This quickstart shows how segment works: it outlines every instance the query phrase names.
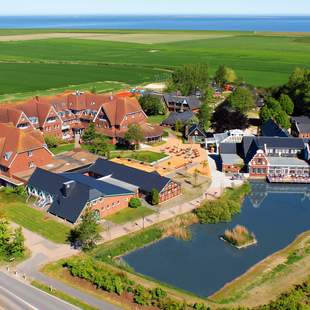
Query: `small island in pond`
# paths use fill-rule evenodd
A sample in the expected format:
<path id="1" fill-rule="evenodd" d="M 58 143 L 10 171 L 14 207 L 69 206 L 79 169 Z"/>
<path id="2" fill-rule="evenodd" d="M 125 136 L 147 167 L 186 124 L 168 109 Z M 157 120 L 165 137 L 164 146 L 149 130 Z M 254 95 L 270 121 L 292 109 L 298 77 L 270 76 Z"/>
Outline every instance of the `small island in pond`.
<path id="1" fill-rule="evenodd" d="M 253 245 L 257 243 L 257 241 L 254 234 L 248 231 L 249 230 L 245 227 L 240 225 L 237 225 L 234 229 L 228 230 L 225 231 L 223 236 L 221 236 L 221 239 L 229 243 L 239 249 L 245 248 L 249 246 Z"/>

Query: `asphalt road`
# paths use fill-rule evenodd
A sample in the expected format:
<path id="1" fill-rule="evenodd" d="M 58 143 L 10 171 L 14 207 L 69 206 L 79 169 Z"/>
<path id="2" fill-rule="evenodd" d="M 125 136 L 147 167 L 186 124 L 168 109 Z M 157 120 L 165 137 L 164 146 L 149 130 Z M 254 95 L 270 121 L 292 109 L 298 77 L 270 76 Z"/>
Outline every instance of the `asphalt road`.
<path id="1" fill-rule="evenodd" d="M 37 289 L 14 278 L 0 271 L 0 309 L 11 310 L 75 310 L 80 309 L 63 301 L 42 291 Z"/>

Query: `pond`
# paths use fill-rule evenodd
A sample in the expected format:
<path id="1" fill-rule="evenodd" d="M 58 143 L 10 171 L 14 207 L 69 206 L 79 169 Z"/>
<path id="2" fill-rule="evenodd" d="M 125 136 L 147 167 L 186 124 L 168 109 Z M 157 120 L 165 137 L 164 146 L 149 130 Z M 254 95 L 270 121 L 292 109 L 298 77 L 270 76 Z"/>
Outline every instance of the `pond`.
<path id="1" fill-rule="evenodd" d="M 192 238 L 189 242 L 172 238 L 167 238 L 141 249 L 135 251 L 125 256 L 124 260 L 137 272 L 204 297 L 209 296 L 221 288 L 227 283 L 246 272 L 249 268 L 271 254 L 287 246 L 301 233 L 310 229 L 310 185 L 273 185 L 262 182 L 254 182 L 252 186 L 252 193 L 245 199 L 241 214 L 234 217 L 232 222 L 212 225 L 191 225 Z M 219 237 L 226 229 L 234 227 L 238 224 L 244 225 L 257 236 L 258 244 L 245 249 L 239 250 L 220 240 Z"/>

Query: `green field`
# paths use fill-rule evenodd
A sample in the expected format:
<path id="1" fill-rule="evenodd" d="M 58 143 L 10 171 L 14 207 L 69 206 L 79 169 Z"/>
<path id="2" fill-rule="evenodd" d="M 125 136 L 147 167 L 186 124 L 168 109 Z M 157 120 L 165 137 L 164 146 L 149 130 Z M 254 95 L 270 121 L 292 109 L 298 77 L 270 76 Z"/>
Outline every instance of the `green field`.
<path id="1" fill-rule="evenodd" d="M 112 81 L 133 85 L 147 82 L 164 80 L 167 76 L 167 71 L 187 63 L 208 63 L 212 74 L 220 64 L 224 64 L 235 69 L 238 75 L 247 81 L 258 86 L 269 86 L 278 85 L 285 82 L 293 69 L 298 66 L 305 67 L 309 66 L 310 60 L 310 39 L 306 34 L 297 36 L 293 34 L 273 35 L 233 32 L 175 32 L 154 31 L 150 32 L 136 31 L 92 31 L 93 33 L 122 34 L 150 36 L 155 34 L 160 37 L 174 34 L 179 36 L 179 41 L 149 44 L 121 42 L 126 39 L 119 38 L 120 42 L 100 40 L 74 39 L 53 39 L 7 42 L 0 42 L 0 95 L 16 93 L 32 92 L 54 88 L 61 88 L 79 84 Z M 190 34 L 200 36 L 206 35 L 205 39 L 188 41 Z M 19 34 L 18 30 L 8 31 L 2 30 L 0 34 Z M 37 30 L 27 33 L 41 33 Z M 50 30 L 41 32 L 54 32 Z"/>

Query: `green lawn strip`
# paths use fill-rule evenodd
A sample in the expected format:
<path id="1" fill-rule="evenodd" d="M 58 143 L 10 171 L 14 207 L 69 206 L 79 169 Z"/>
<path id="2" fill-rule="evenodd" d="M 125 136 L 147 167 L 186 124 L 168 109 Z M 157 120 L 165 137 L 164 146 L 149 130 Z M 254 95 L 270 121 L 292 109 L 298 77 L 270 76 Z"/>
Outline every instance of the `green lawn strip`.
<path id="1" fill-rule="evenodd" d="M 85 303 L 80 300 L 60 291 L 53 289 L 51 290 L 49 286 L 44 285 L 44 284 L 37 281 L 33 281 L 32 280 L 31 285 L 47 293 L 67 302 L 80 308 L 84 310 L 98 310 L 98 308 L 93 307 Z"/>
<path id="2" fill-rule="evenodd" d="M 64 144 L 57 146 L 59 147 L 53 148 L 50 149 L 53 154 L 55 155 L 66 152 L 71 151 L 73 150 L 75 145 L 74 143 L 69 143 L 71 144 Z"/>
<path id="3" fill-rule="evenodd" d="M 152 124 L 161 124 L 162 121 L 166 119 L 168 115 L 156 115 L 152 116 L 148 116 L 148 122 Z"/>
<path id="4" fill-rule="evenodd" d="M 290 273 L 296 265 L 303 259 L 307 258 L 310 254 L 310 247 L 309 232 L 305 232 L 295 239 L 294 242 L 284 249 L 272 255 L 255 266 L 251 270 L 240 277 L 210 297 L 211 300 L 219 304 L 226 304 L 235 303 L 246 297 L 250 291 L 268 282 L 276 284 L 277 277 Z M 279 264 L 267 272 L 265 270 L 272 261 L 281 255 L 286 257 L 284 262 Z M 308 240 L 305 246 L 300 246 L 306 238 Z"/>
<path id="5" fill-rule="evenodd" d="M 12 194 L 6 194 L 0 191 L 0 210 L 4 212 L 8 219 L 15 223 L 24 227 L 54 242 L 59 243 L 65 243 L 68 234 L 70 230 L 70 227 L 57 221 L 52 219 L 44 212 L 42 212 L 31 207 L 21 198 L 16 195 Z"/>
<path id="6" fill-rule="evenodd" d="M 4 102 L 8 101 L 13 102 L 22 100 L 36 96 L 51 96 L 62 93 L 69 90 L 76 91 L 76 90 L 91 91 L 96 90 L 96 93 L 102 93 L 113 92 L 118 91 L 122 89 L 128 88 L 130 86 L 128 84 L 122 83 L 115 81 L 95 82 L 73 85 L 68 85 L 68 86 L 51 89 L 35 91 L 26 92 L 18 93 L 12 93 L 8 94 L 0 95 L 0 102 Z"/>
<path id="7" fill-rule="evenodd" d="M 111 154 L 111 158 L 116 158 L 116 157 L 132 159 L 139 161 L 150 163 L 157 161 L 166 157 L 167 155 L 163 153 L 159 153 L 150 151 L 112 151 Z"/>
<path id="8" fill-rule="evenodd" d="M 146 207 L 142 206 L 141 207 L 135 208 L 126 208 L 112 215 L 106 217 L 105 219 L 112 222 L 116 224 L 123 224 L 129 222 L 134 221 L 143 217 L 145 217 L 154 213 L 155 212 L 150 209 Z"/>

